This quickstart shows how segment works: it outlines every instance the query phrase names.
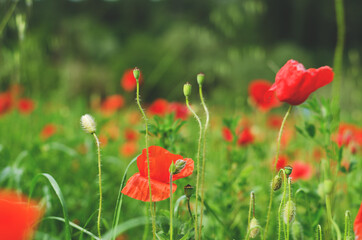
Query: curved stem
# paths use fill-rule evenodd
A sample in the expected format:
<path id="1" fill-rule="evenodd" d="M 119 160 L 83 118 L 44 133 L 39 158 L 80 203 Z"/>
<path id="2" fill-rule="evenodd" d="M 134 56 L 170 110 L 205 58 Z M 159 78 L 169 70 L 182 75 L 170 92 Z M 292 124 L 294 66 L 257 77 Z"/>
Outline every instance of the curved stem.
<path id="1" fill-rule="evenodd" d="M 198 236 L 198 197 L 199 187 L 200 169 L 200 152 L 202 136 L 202 126 L 200 118 L 197 115 L 194 111 L 189 104 L 188 96 L 187 98 L 186 96 L 186 104 L 188 108 L 193 115 L 196 119 L 199 125 L 200 130 L 199 133 L 198 147 L 197 158 L 197 166 L 196 193 L 195 213 L 195 239 L 199 239 Z"/>
<path id="2" fill-rule="evenodd" d="M 326 206 L 328 219 L 330 223 L 333 227 L 336 232 L 337 236 L 337 240 L 341 240 L 341 233 L 338 226 L 335 222 L 332 217 L 331 205 L 331 201 L 330 196 L 328 193 L 326 196 Z"/>
<path id="3" fill-rule="evenodd" d="M 101 162 L 100 147 L 100 143 L 98 138 L 96 134 L 94 133 L 92 134 L 95 139 L 96 144 L 97 146 L 98 164 L 99 188 L 99 207 L 97 221 L 97 228 L 99 239 L 102 239 L 101 236 L 100 224 L 101 220 L 102 202 L 102 183 L 101 166 Z"/>
<path id="4" fill-rule="evenodd" d="M 137 103 L 138 107 L 144 119 L 145 123 L 145 142 L 146 148 L 148 175 L 148 180 L 150 199 L 150 208 L 152 221 L 152 225 L 153 239 L 156 239 L 156 233 L 155 216 L 155 212 L 152 206 L 152 191 L 151 186 L 150 167 L 149 155 L 148 144 L 148 120 L 146 115 L 140 103 L 139 88 L 139 81 L 140 80 L 136 79 L 137 83 L 137 97 L 136 95 Z"/>
<path id="5" fill-rule="evenodd" d="M 187 198 L 187 205 L 189 213 L 190 216 L 192 220 L 194 219 L 192 215 L 190 204 L 190 198 Z"/>
<path id="6" fill-rule="evenodd" d="M 172 176 L 173 176 L 171 172 L 170 174 L 170 240 L 173 240 L 173 202 L 172 197 L 173 193 L 172 188 Z"/>
<path id="7" fill-rule="evenodd" d="M 203 131 L 203 144 L 202 163 L 202 167 L 201 186 L 201 202 L 200 217 L 199 236 L 201 240 L 201 233 L 203 218 L 204 198 L 204 180 L 205 176 L 206 148 L 206 134 L 209 123 L 209 112 L 204 100 L 202 89 L 202 85 L 200 83 L 199 88 L 199 93 L 201 101 L 203 107 L 205 112 L 206 118 Z"/>

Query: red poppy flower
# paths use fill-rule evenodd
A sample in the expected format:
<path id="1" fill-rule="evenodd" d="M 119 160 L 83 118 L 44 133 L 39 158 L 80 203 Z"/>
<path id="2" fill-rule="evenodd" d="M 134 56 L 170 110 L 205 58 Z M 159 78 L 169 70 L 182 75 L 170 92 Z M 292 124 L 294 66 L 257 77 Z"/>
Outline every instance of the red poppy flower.
<path id="1" fill-rule="evenodd" d="M 278 130 L 280 129 L 283 119 L 284 118 L 278 115 L 272 115 L 268 117 L 267 124 L 270 128 Z"/>
<path id="2" fill-rule="evenodd" d="M 292 105 L 298 105 L 304 102 L 308 97 L 311 93 L 324 86 L 332 82 L 334 74 L 332 70 L 329 66 L 324 66 L 317 69 L 311 68 L 306 70 L 302 64 L 294 60 L 289 60 L 279 71 L 276 75 L 275 82 L 268 91 L 267 95 L 268 99 L 274 91 L 278 99 L 283 102 L 286 102 Z"/>
<path id="3" fill-rule="evenodd" d="M 1 115 L 7 112 L 11 109 L 12 105 L 12 96 L 10 92 L 2 92 L 4 93 L 0 93 L 0 115 Z"/>
<path id="4" fill-rule="evenodd" d="M 34 109 L 34 104 L 33 100 L 24 98 L 22 99 L 20 99 L 18 103 L 18 110 L 21 112 L 19 113 L 26 114 L 30 114 Z"/>
<path id="5" fill-rule="evenodd" d="M 148 148 L 149 154 L 150 172 L 152 195 L 152 202 L 161 201 L 170 197 L 169 168 L 172 162 L 175 162 L 180 159 L 186 161 L 186 166 L 181 171 L 181 172 L 173 176 L 173 181 L 186 177 L 192 174 L 194 167 L 194 163 L 192 159 L 188 158 L 183 158 L 181 155 L 173 154 L 161 147 L 157 146 L 151 146 Z M 122 192 L 124 194 L 132 198 L 143 201 L 150 201 L 148 179 L 147 154 L 144 148 L 142 154 L 137 159 L 137 164 L 139 171 L 139 173 L 134 174 L 128 181 Z M 176 191 L 177 186 L 173 183 L 173 192 Z"/>
<path id="6" fill-rule="evenodd" d="M 238 145 L 245 146 L 250 144 L 254 142 L 254 136 L 251 131 L 249 127 L 245 127 L 239 136 L 238 143 L 237 141 Z"/>
<path id="7" fill-rule="evenodd" d="M 133 69 L 129 69 L 125 71 L 121 80 L 121 85 L 125 91 L 132 91 L 136 88 L 137 84 L 136 79 L 134 77 L 133 73 Z M 139 77 L 140 85 L 142 82 L 142 76 L 140 72 L 140 79 Z"/>
<path id="8" fill-rule="evenodd" d="M 127 141 L 134 141 L 138 139 L 138 133 L 132 129 L 126 129 L 124 133 L 124 136 Z"/>
<path id="9" fill-rule="evenodd" d="M 360 208 L 354 222 L 354 229 L 356 240 L 358 239 L 362 239 L 362 204 L 361 202 Z"/>
<path id="10" fill-rule="evenodd" d="M 0 190 L 0 231 L 1 239 L 14 240 L 27 240 L 32 238 L 36 225 L 39 221 L 43 214 L 43 209 L 39 207 L 38 203 L 34 201 L 28 201 L 27 197 L 18 194 L 7 190 Z"/>
<path id="11" fill-rule="evenodd" d="M 299 180 L 297 179 L 307 180 L 311 178 L 312 176 L 312 167 L 307 163 L 302 162 L 298 161 L 295 161 L 292 165 L 293 168 L 292 173 L 290 176 L 292 179 L 293 180 Z"/>
<path id="12" fill-rule="evenodd" d="M 119 149 L 121 155 L 125 157 L 130 157 L 135 156 L 135 155 L 137 151 L 137 144 L 138 143 L 130 141 L 132 142 L 127 142 L 122 145 Z"/>
<path id="13" fill-rule="evenodd" d="M 156 115 L 163 116 L 167 113 L 169 105 L 167 101 L 164 99 L 157 99 L 152 103 L 148 109 L 148 112 L 153 115 Z"/>
<path id="14" fill-rule="evenodd" d="M 107 114 L 111 114 L 118 110 L 124 106 L 124 98 L 120 95 L 113 95 L 108 97 L 107 97 L 102 104 L 101 109 L 103 113 Z"/>
<path id="15" fill-rule="evenodd" d="M 267 92 L 272 85 L 270 82 L 262 79 L 256 79 L 258 80 L 253 80 L 249 85 L 249 98 L 250 96 L 252 102 L 262 111 L 268 111 L 272 108 L 277 107 L 281 105 L 281 102 L 274 96 L 276 95 L 272 95 L 271 98 L 267 99 L 264 97 L 266 92 Z"/>
<path id="16" fill-rule="evenodd" d="M 276 167 L 277 167 L 277 171 L 279 171 L 281 169 L 285 168 L 288 164 L 289 160 L 288 160 L 287 156 L 279 156 L 279 157 Z M 275 161 L 275 160 L 274 158 L 272 165 L 272 169 L 274 169 Z"/>
<path id="17" fill-rule="evenodd" d="M 108 142 L 108 138 L 104 135 L 100 135 L 99 138 L 100 146 L 103 147 L 107 146 Z"/>
<path id="18" fill-rule="evenodd" d="M 226 127 L 223 127 L 222 129 L 222 133 L 223 137 L 226 141 L 231 142 L 233 139 L 233 135 L 230 129 Z"/>
<path id="19" fill-rule="evenodd" d="M 339 147 L 343 146 L 347 146 L 354 140 L 355 136 L 358 131 L 358 129 L 355 125 L 343 123 L 341 123 L 337 134 L 336 139 L 335 139 Z"/>
<path id="20" fill-rule="evenodd" d="M 52 124 L 48 124 L 44 126 L 40 134 L 41 138 L 44 140 L 45 140 L 52 136 L 57 132 L 57 128 L 56 125 Z"/>
<path id="21" fill-rule="evenodd" d="M 169 105 L 169 112 L 174 113 L 175 113 L 175 118 L 178 119 L 186 120 L 188 118 L 189 114 L 187 106 L 184 104 L 176 102 L 174 102 Z"/>

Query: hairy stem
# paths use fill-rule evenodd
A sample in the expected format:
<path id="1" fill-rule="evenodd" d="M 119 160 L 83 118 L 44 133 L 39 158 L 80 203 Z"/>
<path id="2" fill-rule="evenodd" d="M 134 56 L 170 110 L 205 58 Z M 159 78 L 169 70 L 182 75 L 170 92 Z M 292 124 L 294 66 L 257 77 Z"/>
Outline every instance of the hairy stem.
<path id="1" fill-rule="evenodd" d="M 330 194 L 327 194 L 326 197 L 326 206 L 328 219 L 329 223 L 334 229 L 337 235 L 337 240 L 341 240 L 341 233 L 338 226 L 334 220 L 333 220 L 332 216 L 331 203 Z"/>
<path id="2" fill-rule="evenodd" d="M 97 146 L 98 164 L 98 172 L 99 180 L 98 178 L 99 184 L 99 207 L 97 221 L 97 228 L 99 239 L 102 239 L 101 234 L 101 228 L 100 230 L 101 220 L 102 202 L 102 183 L 101 166 L 101 162 L 100 147 L 100 143 L 98 138 L 96 134 L 94 133 L 92 134 L 95 140 Z"/>
<path id="3" fill-rule="evenodd" d="M 170 240 L 173 240 L 173 201 L 172 197 L 173 193 L 172 188 L 172 176 L 173 176 L 171 172 L 170 174 Z"/>

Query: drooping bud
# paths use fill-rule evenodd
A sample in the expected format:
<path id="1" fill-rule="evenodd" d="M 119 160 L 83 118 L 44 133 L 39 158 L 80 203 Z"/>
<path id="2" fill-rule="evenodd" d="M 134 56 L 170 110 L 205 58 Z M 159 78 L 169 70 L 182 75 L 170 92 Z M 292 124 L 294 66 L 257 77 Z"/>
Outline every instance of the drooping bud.
<path id="1" fill-rule="evenodd" d="M 175 169 L 173 173 L 173 174 L 177 174 L 181 172 L 184 168 L 186 165 L 186 161 L 185 161 L 181 159 L 180 159 L 176 161 L 175 164 Z"/>
<path id="2" fill-rule="evenodd" d="M 174 162 L 171 162 L 171 164 L 169 168 L 169 172 L 172 174 L 174 174 L 174 173 L 176 169 Z"/>
<path id="3" fill-rule="evenodd" d="M 328 195 L 332 192 L 333 186 L 333 184 L 331 180 L 327 179 L 325 180 L 324 181 L 323 185 L 324 189 L 324 193 L 327 195 Z"/>
<path id="4" fill-rule="evenodd" d="M 285 173 L 289 178 L 289 176 L 292 172 L 293 168 L 292 167 L 288 165 L 288 167 L 287 165 L 284 169 Z"/>
<path id="5" fill-rule="evenodd" d="M 136 66 L 133 71 L 134 78 L 138 81 L 140 76 L 140 71 Z"/>
<path id="6" fill-rule="evenodd" d="M 187 83 L 185 84 L 184 84 L 183 88 L 183 92 L 186 98 L 187 97 L 191 95 L 191 84 Z"/>
<path id="7" fill-rule="evenodd" d="M 96 124 L 93 117 L 91 116 L 92 115 L 86 114 L 82 116 L 80 121 L 81 123 L 82 128 L 88 133 L 92 134 L 96 132 Z"/>
<path id="8" fill-rule="evenodd" d="M 253 217 L 250 222 L 249 230 L 250 232 L 249 234 L 250 238 L 254 238 L 258 235 L 259 231 L 259 224 L 256 218 L 254 217 Z"/>
<path id="9" fill-rule="evenodd" d="M 278 174 L 273 178 L 272 185 L 272 189 L 275 191 L 279 190 L 281 188 L 282 182 L 282 177 Z"/>
<path id="10" fill-rule="evenodd" d="M 299 221 L 295 221 L 294 223 L 293 221 L 292 228 L 292 232 L 293 240 L 302 240 L 304 239 L 303 228 L 300 222 Z"/>
<path id="11" fill-rule="evenodd" d="M 283 218 L 286 225 L 289 220 L 289 223 L 293 222 L 294 218 L 295 220 L 296 212 L 296 208 L 295 204 L 292 200 L 288 200 L 285 205 L 284 207 Z"/>
<path id="12" fill-rule="evenodd" d="M 197 76 L 197 81 L 199 85 L 202 85 L 204 81 L 205 75 L 203 73 L 199 73 Z"/>
<path id="13" fill-rule="evenodd" d="M 193 193 L 194 187 L 189 184 L 184 187 L 184 192 L 187 198 L 190 199 Z"/>

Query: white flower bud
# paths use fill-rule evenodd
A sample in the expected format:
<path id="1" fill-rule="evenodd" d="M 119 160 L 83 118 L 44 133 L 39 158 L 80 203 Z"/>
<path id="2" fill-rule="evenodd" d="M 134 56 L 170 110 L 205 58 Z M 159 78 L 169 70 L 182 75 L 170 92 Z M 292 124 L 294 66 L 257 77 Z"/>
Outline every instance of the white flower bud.
<path id="1" fill-rule="evenodd" d="M 84 130 L 88 133 L 92 134 L 96 132 L 96 124 L 93 117 L 91 115 L 87 114 L 86 114 L 81 117 L 81 125 Z"/>

